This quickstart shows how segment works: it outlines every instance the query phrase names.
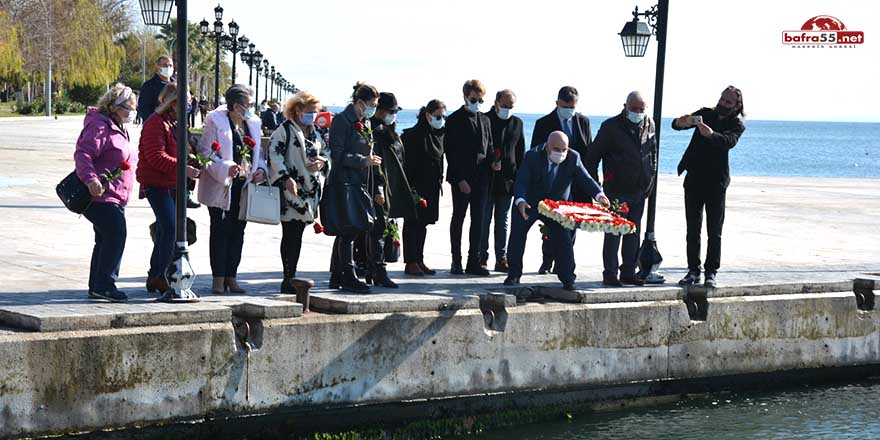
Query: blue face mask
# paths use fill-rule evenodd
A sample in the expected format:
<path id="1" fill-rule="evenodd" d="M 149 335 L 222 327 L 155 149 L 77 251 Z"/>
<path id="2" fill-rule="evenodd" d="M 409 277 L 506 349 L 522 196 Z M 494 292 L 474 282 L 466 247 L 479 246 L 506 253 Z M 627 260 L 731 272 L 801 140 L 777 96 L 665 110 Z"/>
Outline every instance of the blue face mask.
<path id="1" fill-rule="evenodd" d="M 569 119 L 573 117 L 575 113 L 575 109 L 573 108 L 566 108 L 558 107 L 557 110 L 559 117 L 565 120 Z"/>
<path id="2" fill-rule="evenodd" d="M 365 103 L 365 107 L 363 112 L 363 116 L 368 119 L 373 117 L 375 114 L 377 110 L 377 106 L 370 106 Z"/>
<path id="3" fill-rule="evenodd" d="M 438 130 L 444 127 L 445 125 L 445 118 L 435 116 L 435 117 L 431 119 L 430 123 L 431 127 Z"/>
<path id="4" fill-rule="evenodd" d="M 244 120 L 249 120 L 255 117 L 255 116 L 250 107 L 246 107 L 242 106 L 242 108 L 245 108 L 245 112 L 242 116 Z"/>
<path id="5" fill-rule="evenodd" d="M 304 113 L 301 117 L 300 121 L 302 125 L 307 126 L 309 126 L 313 125 L 316 117 L 316 113 Z"/>

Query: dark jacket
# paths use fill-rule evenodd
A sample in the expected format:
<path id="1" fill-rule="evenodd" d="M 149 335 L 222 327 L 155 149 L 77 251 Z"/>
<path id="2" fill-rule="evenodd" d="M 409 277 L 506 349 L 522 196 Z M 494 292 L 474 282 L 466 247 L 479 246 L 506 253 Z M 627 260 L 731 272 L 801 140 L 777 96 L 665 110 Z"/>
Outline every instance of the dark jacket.
<path id="1" fill-rule="evenodd" d="M 283 117 L 281 113 L 275 113 L 271 109 L 265 111 L 261 113 L 262 128 L 271 132 L 275 130 L 280 126 L 283 121 Z"/>
<path id="2" fill-rule="evenodd" d="M 492 144 L 490 123 L 488 117 L 482 113 L 472 113 L 463 106 L 448 117 L 446 124 L 446 132 L 444 140 L 444 148 L 448 164 L 447 173 L 447 181 L 454 185 L 463 180 L 473 183 L 481 167 L 488 170 L 490 163 L 486 160 L 488 150 Z"/>
<path id="3" fill-rule="evenodd" d="M 491 187 L 491 193 L 495 195 L 512 195 L 513 186 L 518 168 L 522 162 L 525 151 L 525 144 L 523 130 L 523 121 L 514 115 L 506 120 L 500 119 L 493 107 L 486 115 L 489 119 L 493 136 L 493 146 L 489 156 L 494 158 L 494 150 L 499 150 L 501 154 L 501 171 L 492 171 Z"/>
<path id="4" fill-rule="evenodd" d="M 396 132 L 396 124 L 386 125 L 380 120 L 373 118 L 371 124 L 373 128 L 375 144 L 374 146 L 375 154 L 382 158 L 382 165 L 374 168 L 374 184 L 382 188 L 385 199 L 384 210 L 387 214 L 387 218 L 412 218 L 415 214 L 416 201 L 405 173 L 405 165 L 406 161 L 404 149 L 400 136 Z"/>
<path id="5" fill-rule="evenodd" d="M 582 159 L 584 158 L 587 148 L 592 141 L 592 136 L 589 118 L 579 113 L 574 113 L 572 127 L 573 135 L 569 142 L 569 146 L 580 154 Z M 535 127 L 532 136 L 530 147 L 532 149 L 539 145 L 543 145 L 547 141 L 548 135 L 554 131 L 563 131 L 556 109 L 549 114 L 542 117 L 536 121 Z"/>
<path id="6" fill-rule="evenodd" d="M 594 141 L 588 148 L 587 154 L 584 160 L 586 169 L 598 183 L 598 165 L 601 160 L 603 169 L 602 186 L 606 192 L 624 194 L 640 194 L 646 198 L 655 182 L 656 156 L 656 147 L 655 126 L 653 120 L 647 117 L 639 124 L 635 124 L 627 119 L 624 112 L 603 122 Z"/>
<path id="7" fill-rule="evenodd" d="M 424 208 L 416 207 L 418 221 L 427 224 L 434 224 L 439 218 L 439 204 L 443 179 L 444 151 L 444 143 L 445 129 L 435 130 L 423 118 L 419 118 L 415 126 L 405 130 L 401 136 L 405 151 L 406 160 L 404 166 L 407 177 L 413 191 L 419 196 L 427 201 L 428 206 Z"/>
<path id="8" fill-rule="evenodd" d="M 162 80 L 156 72 L 151 78 L 142 85 L 138 99 L 137 114 L 142 121 L 146 121 L 155 111 L 159 104 L 158 99 L 161 92 L 168 82 Z"/>
<path id="9" fill-rule="evenodd" d="M 691 140 L 678 165 L 678 175 L 687 170 L 684 186 L 695 188 L 708 185 L 718 185 L 726 189 L 730 183 L 729 160 L 729 150 L 735 146 L 745 129 L 742 117 L 730 117 L 721 119 L 716 110 L 709 108 L 702 108 L 692 114 L 702 116 L 703 122 L 714 130 L 713 136 L 707 138 L 701 135 L 698 129 L 694 128 L 694 132 Z M 676 130 L 683 130 L 688 128 L 678 127 L 673 119 L 672 128 Z"/>
<path id="10" fill-rule="evenodd" d="M 369 119 L 358 120 L 353 105 L 349 104 L 344 111 L 340 113 L 334 118 L 330 128 L 331 150 L 331 163 L 332 167 L 339 169 L 343 178 L 341 183 L 359 183 L 366 189 L 369 175 L 367 162 L 370 151 L 370 145 L 355 131 L 355 123 L 360 121 L 369 129 L 370 125 Z"/>
<path id="11" fill-rule="evenodd" d="M 537 209 L 539 201 L 547 198 L 558 201 L 563 200 L 571 200 L 571 190 L 574 185 L 593 199 L 601 192 L 599 185 L 591 178 L 581 162 L 580 156 L 576 151 L 569 149 L 566 159 L 559 165 L 556 177 L 551 187 L 548 181 L 548 169 L 550 162 L 542 145 L 525 153 L 523 164 L 518 171 L 514 187 L 514 196 L 515 200 L 522 198 L 533 208 Z"/>

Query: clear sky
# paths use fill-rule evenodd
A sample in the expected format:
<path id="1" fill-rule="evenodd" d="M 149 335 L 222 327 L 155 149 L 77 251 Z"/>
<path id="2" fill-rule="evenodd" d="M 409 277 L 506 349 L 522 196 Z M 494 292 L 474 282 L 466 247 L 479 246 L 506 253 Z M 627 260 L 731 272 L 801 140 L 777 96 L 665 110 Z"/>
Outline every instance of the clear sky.
<path id="1" fill-rule="evenodd" d="M 393 91 L 404 108 L 416 109 L 434 97 L 444 100 L 453 110 L 462 103 L 461 86 L 466 79 L 478 78 L 486 84 L 491 99 L 502 88 L 512 88 L 518 96 L 516 112 L 546 113 L 553 109 L 557 90 L 563 85 L 574 85 L 581 94 L 578 110 L 589 115 L 616 115 L 629 91 L 639 89 L 652 105 L 657 42 L 653 38 L 645 58 L 625 58 L 618 34 L 637 4 L 642 10 L 655 4 L 651 1 L 587 0 L 496 1 L 480 0 L 417 1 L 412 0 L 352 1 L 249 0 L 223 2 L 225 24 L 232 18 L 281 73 L 298 87 L 315 93 L 327 105 L 344 105 L 356 80 L 368 81 L 382 91 Z M 880 122 L 880 87 L 880 1 L 752 0 L 736 1 L 670 0 L 663 116 L 675 116 L 715 104 L 721 90 L 730 83 L 742 89 L 749 119 L 853 121 Z M 831 15 L 841 20 L 849 30 L 865 32 L 865 44 L 853 49 L 794 49 L 781 44 L 782 30 L 798 30 L 804 22 L 815 15 Z M 193 23 L 212 16 L 216 1 L 190 0 L 189 17 Z M 247 83 L 247 67 L 238 69 L 238 81 Z"/>

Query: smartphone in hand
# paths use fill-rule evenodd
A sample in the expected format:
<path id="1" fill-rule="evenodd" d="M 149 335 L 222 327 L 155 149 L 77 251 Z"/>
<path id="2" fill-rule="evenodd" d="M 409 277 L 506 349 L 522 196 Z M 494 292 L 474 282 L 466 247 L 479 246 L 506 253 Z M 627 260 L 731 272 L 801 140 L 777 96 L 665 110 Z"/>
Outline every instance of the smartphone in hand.
<path id="1" fill-rule="evenodd" d="M 695 126 L 702 122 L 702 116 L 698 115 L 688 116 L 688 123 L 693 126 Z"/>

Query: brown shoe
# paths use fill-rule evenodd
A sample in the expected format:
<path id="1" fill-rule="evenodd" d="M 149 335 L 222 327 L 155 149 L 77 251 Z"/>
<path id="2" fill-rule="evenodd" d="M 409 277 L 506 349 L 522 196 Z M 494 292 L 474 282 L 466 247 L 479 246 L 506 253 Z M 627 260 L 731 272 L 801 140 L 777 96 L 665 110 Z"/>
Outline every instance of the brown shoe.
<path id="1" fill-rule="evenodd" d="M 488 270 L 488 258 L 480 258 L 479 263 L 480 267 L 481 267 L 484 269 Z"/>
<path id="2" fill-rule="evenodd" d="M 404 272 L 406 275 L 417 276 L 424 276 L 424 273 L 418 263 L 406 263 Z"/>
<path id="3" fill-rule="evenodd" d="M 502 257 L 501 259 L 497 260 L 495 266 L 494 271 L 498 272 L 507 273 L 509 270 L 509 265 L 508 261 L 506 257 Z"/>
<path id="4" fill-rule="evenodd" d="M 245 290 L 239 286 L 235 277 L 225 277 L 225 285 L 226 289 L 232 293 L 245 293 Z"/>
<path id="5" fill-rule="evenodd" d="M 146 281 L 146 290 L 151 293 L 157 293 L 161 294 L 165 292 L 170 288 L 164 276 L 162 275 L 156 275 L 158 276 L 148 277 Z"/>
<path id="6" fill-rule="evenodd" d="M 424 263 L 425 262 L 420 262 L 416 264 L 418 264 L 420 268 L 422 273 L 426 275 L 435 275 L 436 271 L 427 267 Z"/>
<path id="7" fill-rule="evenodd" d="M 212 285 L 211 294 L 222 294 L 226 291 L 225 282 L 225 277 L 218 277 L 216 276 L 212 278 Z"/>

